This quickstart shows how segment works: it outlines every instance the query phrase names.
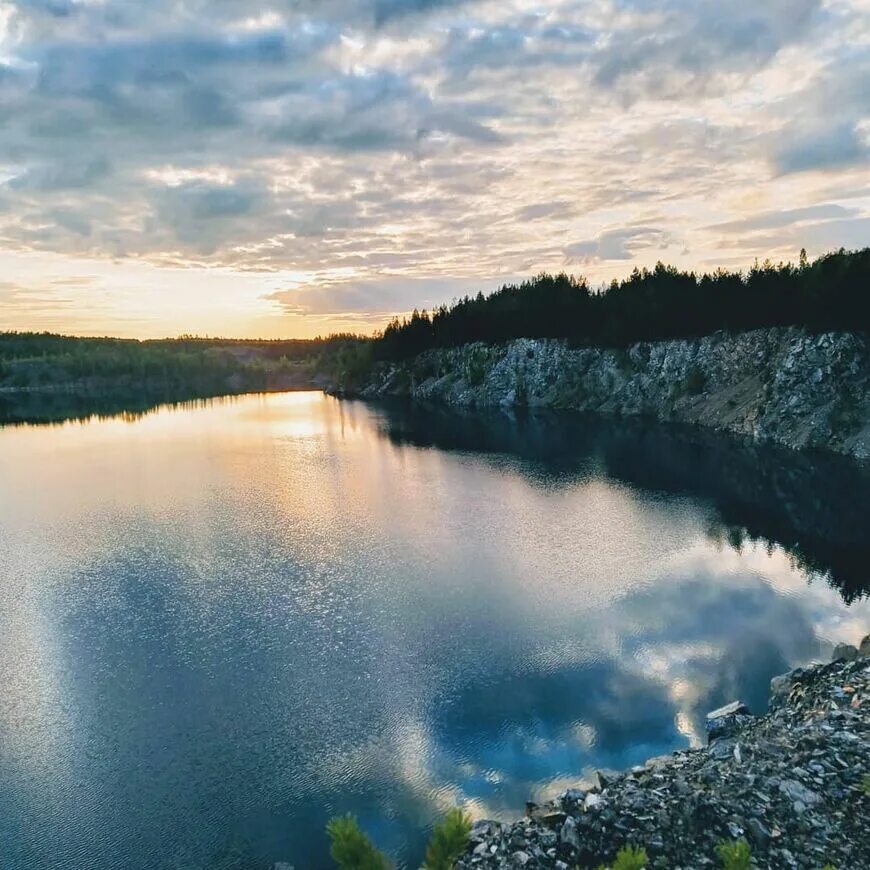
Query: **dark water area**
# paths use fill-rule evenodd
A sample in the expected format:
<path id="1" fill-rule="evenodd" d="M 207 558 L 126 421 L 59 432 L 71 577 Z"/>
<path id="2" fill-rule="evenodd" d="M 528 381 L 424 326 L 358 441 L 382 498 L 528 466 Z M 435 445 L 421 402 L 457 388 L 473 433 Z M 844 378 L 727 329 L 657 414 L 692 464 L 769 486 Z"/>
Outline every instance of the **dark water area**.
<path id="1" fill-rule="evenodd" d="M 770 676 L 829 654 L 832 643 L 857 640 L 870 629 L 867 581 L 870 475 L 865 467 L 834 457 L 771 450 L 687 429 L 568 415 L 459 414 L 435 409 L 342 402 L 313 392 L 246 396 L 99 418 L 76 412 L 75 423 L 0 426 L 0 864 L 5 868 L 265 868 L 282 859 L 302 868 L 330 866 L 322 827 L 332 814 L 350 811 L 401 866 L 417 866 L 432 819 L 457 802 L 481 818 L 519 815 L 527 798 L 545 798 L 602 768 L 620 768 L 702 740 L 704 712 L 737 697 L 763 711 Z"/>

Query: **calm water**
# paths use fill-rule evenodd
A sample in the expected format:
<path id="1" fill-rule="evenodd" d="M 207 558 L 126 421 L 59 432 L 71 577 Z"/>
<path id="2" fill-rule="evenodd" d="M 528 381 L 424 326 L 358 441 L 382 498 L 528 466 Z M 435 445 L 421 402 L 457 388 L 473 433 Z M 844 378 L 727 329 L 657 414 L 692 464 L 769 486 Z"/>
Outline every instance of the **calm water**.
<path id="1" fill-rule="evenodd" d="M 763 709 L 769 677 L 870 631 L 870 607 L 865 599 L 870 493 L 867 472 L 850 464 L 756 449 L 672 430 L 573 418 L 477 416 L 367 406 L 299 392 L 219 401 L 123 418 L 0 428 L 0 862 L 4 868 L 258 868 L 283 859 L 301 868 L 328 866 L 322 826 L 333 813 L 352 811 L 400 864 L 418 862 L 426 826 L 445 808 L 462 801 L 478 816 L 516 815 L 530 795 L 546 796 L 599 768 L 617 768 L 699 741 L 704 711 L 738 696 Z"/>

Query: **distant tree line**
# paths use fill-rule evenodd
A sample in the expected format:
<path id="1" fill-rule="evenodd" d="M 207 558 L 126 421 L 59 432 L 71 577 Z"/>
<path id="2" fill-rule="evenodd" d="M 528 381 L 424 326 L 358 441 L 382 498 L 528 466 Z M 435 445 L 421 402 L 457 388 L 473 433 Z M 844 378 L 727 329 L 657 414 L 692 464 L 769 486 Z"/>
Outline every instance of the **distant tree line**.
<path id="1" fill-rule="evenodd" d="M 338 333 L 312 339 L 233 339 L 200 337 L 185 335 L 175 338 L 142 340 L 105 337 L 77 337 L 45 332 L 11 332 L 0 332 L 0 360 L 29 360 L 71 355 L 85 356 L 93 354 L 113 355 L 117 360 L 143 358 L 150 354 L 156 358 L 162 353 L 170 356 L 180 353 L 200 354 L 210 350 L 228 351 L 238 358 L 246 355 L 272 359 L 284 359 L 298 361 L 313 359 L 324 353 L 333 353 L 346 345 L 361 342 L 363 338 L 347 333 Z"/>
<path id="2" fill-rule="evenodd" d="M 83 393 L 102 393 L 123 394 L 130 397 L 156 395 L 166 400 L 304 385 L 310 382 L 314 373 L 327 367 L 324 361 L 344 357 L 347 348 L 370 343 L 367 339 L 342 334 L 311 340 L 242 340 L 183 337 L 176 339 L 142 341 L 110 338 L 79 338 L 48 333 L 0 332 L 0 390 L 33 390 L 61 389 Z"/>
<path id="3" fill-rule="evenodd" d="M 870 327 L 870 247 L 853 253 L 841 249 L 809 263 L 803 250 L 798 264 L 763 262 L 742 273 L 721 269 L 701 275 L 659 263 L 652 269 L 635 269 L 630 276 L 599 291 L 592 291 L 586 279 L 563 274 L 542 274 L 519 284 L 506 285 L 489 295 L 468 296 L 429 312 L 415 310 L 410 317 L 391 321 L 375 344 L 374 356 L 379 359 L 402 359 L 435 347 L 454 346 L 477 341 L 496 343 L 522 337 L 567 339 L 573 343 L 603 346 L 622 346 L 639 341 L 699 336 L 720 330 L 739 331 L 765 327 L 794 325 L 814 330 L 838 330 L 867 331 Z"/>

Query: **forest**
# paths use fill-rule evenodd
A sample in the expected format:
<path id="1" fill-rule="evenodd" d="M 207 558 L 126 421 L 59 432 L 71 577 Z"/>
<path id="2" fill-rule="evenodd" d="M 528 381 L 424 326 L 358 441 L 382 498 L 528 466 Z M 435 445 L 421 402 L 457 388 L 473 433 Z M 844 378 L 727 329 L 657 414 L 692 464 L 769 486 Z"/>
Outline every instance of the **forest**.
<path id="1" fill-rule="evenodd" d="M 167 398 L 185 398 L 262 389 L 309 385 L 322 357 L 334 357 L 345 344 L 355 345 L 365 340 L 354 336 L 337 335 L 315 340 L 238 340 L 189 337 L 143 341 L 112 338 L 79 338 L 48 333 L 0 332 L 0 391 L 33 391 L 62 390 L 80 393 L 156 395 Z"/>
<path id="2" fill-rule="evenodd" d="M 800 326 L 814 331 L 837 330 L 867 331 L 870 327 L 870 248 L 852 252 L 841 249 L 810 262 L 802 250 L 798 263 L 757 263 L 746 272 L 721 270 L 700 274 L 659 263 L 652 269 L 636 269 L 626 278 L 594 292 L 585 278 L 544 273 L 519 284 L 506 285 L 489 295 L 467 296 L 431 311 L 415 311 L 409 318 L 394 319 L 377 339 L 373 354 L 379 359 L 402 359 L 435 347 L 454 346 L 476 341 L 498 343 L 521 337 L 566 339 L 574 344 L 618 347 L 640 341 L 700 336 L 720 330 L 738 331 L 777 326 Z"/>

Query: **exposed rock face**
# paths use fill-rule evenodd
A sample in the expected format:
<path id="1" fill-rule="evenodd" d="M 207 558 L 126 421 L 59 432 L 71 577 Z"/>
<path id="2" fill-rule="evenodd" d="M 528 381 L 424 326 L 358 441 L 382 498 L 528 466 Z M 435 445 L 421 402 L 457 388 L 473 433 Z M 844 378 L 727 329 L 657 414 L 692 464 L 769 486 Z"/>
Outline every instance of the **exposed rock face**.
<path id="1" fill-rule="evenodd" d="M 759 330 L 735 335 L 720 333 L 698 339 L 640 343 L 626 349 L 572 348 L 562 341 L 522 339 L 498 347 L 479 344 L 427 352 L 406 363 L 380 366 L 361 393 L 366 397 L 402 395 L 460 406 L 554 407 L 625 415 L 642 415 L 703 425 L 795 448 L 818 447 L 863 458 L 870 458 L 870 356 L 867 336 L 848 333 L 809 334 L 796 328 Z"/>
<path id="2" fill-rule="evenodd" d="M 829 863 L 836 868 L 870 868 L 870 792 L 870 657 L 799 670 L 775 679 L 769 713 L 755 718 L 739 702 L 710 714 L 714 722 L 728 721 L 729 728 L 712 733 L 709 746 L 651 760 L 589 790 L 570 789 L 550 806 L 527 805 L 527 818 L 509 825 L 487 820 L 475 823 L 468 851 L 456 865 L 459 870 L 515 867 L 522 852 L 521 866 L 532 868 L 594 868 L 612 859 L 621 846 L 628 843 L 646 849 L 650 867 L 695 870 L 720 866 L 714 852 L 717 842 L 744 837 L 752 847 L 754 867 L 820 869 Z"/>

